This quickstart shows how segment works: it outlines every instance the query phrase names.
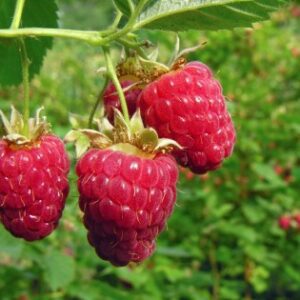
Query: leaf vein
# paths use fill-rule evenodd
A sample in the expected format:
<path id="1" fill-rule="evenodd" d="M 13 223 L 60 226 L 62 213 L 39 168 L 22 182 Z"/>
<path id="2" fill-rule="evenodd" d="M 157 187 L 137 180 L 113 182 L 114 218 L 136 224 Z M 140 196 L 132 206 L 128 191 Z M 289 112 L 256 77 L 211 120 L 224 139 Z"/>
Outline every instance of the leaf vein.
<path id="1" fill-rule="evenodd" d="M 262 17 L 260 15 L 249 12 L 238 8 L 234 7 L 230 5 L 225 5 L 226 8 L 237 13 L 245 15 L 251 17 L 258 19 L 262 19 Z"/>

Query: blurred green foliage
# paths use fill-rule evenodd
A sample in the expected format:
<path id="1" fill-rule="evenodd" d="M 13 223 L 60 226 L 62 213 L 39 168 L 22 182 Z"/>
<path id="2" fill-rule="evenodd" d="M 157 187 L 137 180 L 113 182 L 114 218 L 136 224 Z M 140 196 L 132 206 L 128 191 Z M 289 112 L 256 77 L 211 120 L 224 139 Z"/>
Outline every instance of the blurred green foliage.
<path id="1" fill-rule="evenodd" d="M 238 140 L 234 154 L 221 169 L 206 176 L 190 178 L 183 174 L 179 185 L 177 206 L 166 231 L 159 237 L 157 250 L 153 257 L 140 265 L 126 268 L 116 268 L 99 259 L 87 242 L 77 203 L 76 178 L 74 172 L 70 176 L 72 188 L 59 229 L 45 240 L 31 244 L 13 238 L 1 228 L 0 233 L 0 300 L 43 300 L 58 299 L 91 300 L 158 300 L 162 299 L 187 300 L 240 300 L 292 300 L 300 299 L 300 234 L 287 235 L 278 228 L 277 219 L 282 214 L 299 210 L 300 172 L 300 7 L 293 5 L 273 15 L 271 22 L 256 25 L 254 30 L 243 30 L 211 32 L 190 32 L 180 34 L 184 47 L 207 41 L 202 50 L 190 55 L 190 60 L 200 60 L 211 66 L 222 83 L 237 130 Z M 103 58 L 100 50 L 72 41 L 56 40 L 54 49 L 48 53 L 42 72 L 32 83 L 31 109 L 44 105 L 55 132 L 62 136 L 69 130 L 68 112 L 87 115 L 101 88 L 102 80 L 96 70 L 103 65 Z M 74 1 L 62 1 L 62 22 L 66 27 L 87 28 L 98 28 L 109 23 L 113 14 L 110 1 L 101 1 L 102 6 L 96 1 Z M 175 42 L 175 35 L 152 31 L 141 35 L 158 44 L 160 49 L 160 60 L 167 62 Z M 0 90 L 0 108 L 7 112 L 12 103 L 21 109 L 22 88 L 6 88 Z M 119 48 L 114 50 L 116 63 L 119 58 Z M 74 151 L 70 147 L 70 153 L 75 164 Z M 279 167 L 284 170 L 279 174 L 275 172 Z"/>

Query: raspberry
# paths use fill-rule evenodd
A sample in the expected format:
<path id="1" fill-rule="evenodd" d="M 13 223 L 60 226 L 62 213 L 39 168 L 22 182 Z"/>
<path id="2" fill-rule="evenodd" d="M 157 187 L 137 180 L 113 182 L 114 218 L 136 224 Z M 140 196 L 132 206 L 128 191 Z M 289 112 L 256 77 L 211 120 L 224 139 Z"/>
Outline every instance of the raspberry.
<path id="1" fill-rule="evenodd" d="M 113 123 L 114 117 L 114 109 L 116 109 L 121 110 L 121 106 L 117 92 L 115 86 L 111 82 L 106 89 L 103 96 L 106 114 L 110 122 Z M 137 101 L 139 95 L 141 91 L 139 88 L 133 88 L 125 92 L 125 96 L 129 113 L 130 117 L 131 116 L 135 113 L 136 109 Z M 121 86 L 125 89 L 133 84 L 133 82 L 127 80 L 121 82 Z"/>
<path id="2" fill-rule="evenodd" d="M 300 213 L 296 213 L 293 217 L 294 221 L 295 220 L 297 227 L 298 228 L 300 228 Z"/>
<path id="3" fill-rule="evenodd" d="M 22 238 L 28 241 L 32 241 L 42 239 L 51 233 L 57 226 L 63 210 L 69 189 L 67 177 L 69 170 L 69 161 L 65 151 L 63 142 L 57 137 L 53 135 L 43 135 L 35 145 L 31 147 L 16 147 L 10 146 L 5 140 L 0 140 L 0 218 L 6 229 L 11 232 L 14 236 Z"/>
<path id="4" fill-rule="evenodd" d="M 292 221 L 290 216 L 284 215 L 279 218 L 278 223 L 281 229 L 284 229 L 282 230 L 286 231 L 291 227 L 291 223 Z"/>
<path id="5" fill-rule="evenodd" d="M 165 154 L 157 154 L 152 158 L 140 157 L 132 154 L 114 150 L 108 148 L 103 150 L 97 149 L 91 149 L 80 159 L 76 167 L 78 177 L 78 187 L 80 195 L 80 207 L 84 214 L 84 223 L 88 231 L 88 241 L 95 249 L 99 257 L 117 266 L 123 266 L 131 262 L 141 262 L 152 254 L 155 249 L 155 240 L 158 234 L 164 229 L 167 219 L 172 212 L 176 198 L 176 183 L 178 176 L 177 166 L 172 156 Z"/>
<path id="6" fill-rule="evenodd" d="M 138 102 L 144 122 L 149 126 L 155 128 L 160 137 L 172 139 L 178 142 L 183 148 L 172 152 L 181 166 L 190 168 L 193 172 L 201 174 L 211 170 L 217 169 L 222 163 L 224 159 L 230 156 L 233 150 L 236 138 L 235 130 L 230 115 L 227 110 L 224 97 L 222 94 L 222 89 L 218 81 L 214 79 L 211 70 L 205 65 L 199 62 L 191 62 L 184 66 L 184 68 L 176 71 L 169 72 L 147 86 L 142 92 Z"/>

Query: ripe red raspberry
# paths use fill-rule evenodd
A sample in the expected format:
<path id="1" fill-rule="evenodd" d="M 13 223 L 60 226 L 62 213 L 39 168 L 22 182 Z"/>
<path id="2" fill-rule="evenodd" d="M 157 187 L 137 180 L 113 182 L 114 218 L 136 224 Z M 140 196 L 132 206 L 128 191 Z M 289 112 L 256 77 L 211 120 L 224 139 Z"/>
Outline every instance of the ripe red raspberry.
<path id="1" fill-rule="evenodd" d="M 144 122 L 149 126 L 155 128 L 160 137 L 169 138 L 178 142 L 184 148 L 173 152 L 179 164 L 190 169 L 195 173 L 201 174 L 219 167 L 225 158 L 230 156 L 233 150 L 236 138 L 235 130 L 230 115 L 227 110 L 224 97 L 222 94 L 222 89 L 218 81 L 214 79 L 211 71 L 207 66 L 199 62 L 187 63 L 183 69 L 169 72 L 147 86 L 141 94 L 138 102 Z"/>
<path id="2" fill-rule="evenodd" d="M 114 117 L 114 109 L 116 109 L 121 110 L 121 106 L 117 92 L 115 86 L 111 82 L 106 89 L 103 96 L 106 114 L 110 122 L 113 123 Z M 124 93 L 126 100 L 129 113 L 130 117 L 131 116 L 135 113 L 137 104 L 137 100 L 139 95 L 141 91 L 141 89 L 137 88 L 132 88 Z M 133 82 L 126 80 L 121 82 L 121 85 L 123 89 L 127 88 L 133 84 Z"/>
<path id="3" fill-rule="evenodd" d="M 20 147 L 10 146 L 5 140 L 0 140 L 0 218 L 6 229 L 11 232 L 14 236 L 23 238 L 28 241 L 38 240 L 43 238 L 50 234 L 57 226 L 63 210 L 69 189 L 67 177 L 69 169 L 69 161 L 62 141 L 57 137 L 53 135 L 43 135 L 34 147 Z"/>
<path id="4" fill-rule="evenodd" d="M 78 162 L 76 170 L 79 177 L 78 184 L 80 195 L 80 207 L 84 214 L 84 223 L 88 231 L 88 240 L 95 249 L 99 257 L 108 261 L 117 266 L 123 266 L 131 262 L 141 262 L 152 254 L 155 248 L 155 240 L 158 234 L 164 229 L 166 222 L 172 211 L 176 200 L 176 183 L 178 176 L 177 166 L 172 156 L 165 154 L 158 154 L 152 159 L 109 149 L 90 149 Z"/>
<path id="5" fill-rule="evenodd" d="M 282 230 L 287 231 L 291 226 L 292 220 L 290 216 L 284 215 L 279 218 L 278 223 L 281 229 L 284 229 Z"/>
<path id="6" fill-rule="evenodd" d="M 293 218 L 295 221 L 298 229 L 300 229 L 300 213 L 296 213 L 293 217 Z"/>

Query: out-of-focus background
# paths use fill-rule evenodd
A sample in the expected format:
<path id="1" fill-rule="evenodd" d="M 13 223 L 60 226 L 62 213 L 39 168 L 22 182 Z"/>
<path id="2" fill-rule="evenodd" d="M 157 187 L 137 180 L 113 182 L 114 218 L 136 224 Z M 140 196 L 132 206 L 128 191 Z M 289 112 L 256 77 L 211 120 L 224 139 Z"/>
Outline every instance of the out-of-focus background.
<path id="1" fill-rule="evenodd" d="M 205 48 L 189 56 L 190 60 L 201 60 L 212 68 L 223 86 L 236 127 L 238 138 L 234 154 L 221 169 L 201 177 L 183 172 L 179 185 L 177 206 L 165 232 L 159 237 L 157 250 L 153 257 L 140 265 L 123 268 L 116 268 L 98 258 L 87 242 L 78 207 L 75 174 L 70 175 L 72 188 L 60 226 L 51 236 L 42 241 L 30 244 L 12 237 L 0 226 L 0 300 L 45 300 L 56 299 L 89 300 L 158 300 L 162 299 L 183 300 L 252 300 L 300 300 L 300 227 L 287 234 L 278 227 L 278 218 L 285 213 L 295 213 L 300 210 L 300 5 L 293 1 L 289 6 L 274 14 L 271 21 L 255 25 L 254 29 L 212 32 L 190 32 L 181 34 L 184 48 L 207 41 Z M 40 76 L 36 76 L 32 83 L 31 94 L 31 105 L 32 111 L 38 106 L 44 105 L 55 132 L 62 137 L 69 129 L 68 112 L 87 115 L 101 87 L 102 77 L 95 71 L 103 65 L 103 58 L 100 50 L 75 41 L 56 40 L 53 50 L 49 51 Z M 60 0 L 61 25 L 68 28 L 91 29 L 105 28 L 111 21 L 113 14 L 111 1 L 106 0 L 100 1 Z M 172 52 L 176 38 L 174 34 L 154 32 L 141 34 L 159 45 L 161 62 L 167 62 Z M 21 88 L 0 88 L 0 108 L 7 112 L 12 103 L 21 110 Z M 117 63 L 120 53 L 117 47 L 113 52 Z M 75 164 L 73 148 L 68 148 Z"/>

